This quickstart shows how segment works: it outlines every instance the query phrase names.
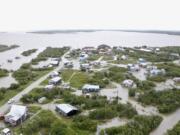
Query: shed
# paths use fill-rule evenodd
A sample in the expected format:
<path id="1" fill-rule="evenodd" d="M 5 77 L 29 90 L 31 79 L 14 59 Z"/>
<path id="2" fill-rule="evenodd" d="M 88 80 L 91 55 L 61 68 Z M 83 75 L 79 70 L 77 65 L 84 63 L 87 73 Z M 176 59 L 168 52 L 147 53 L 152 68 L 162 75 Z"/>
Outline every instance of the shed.
<path id="1" fill-rule="evenodd" d="M 56 85 L 60 83 L 62 79 L 60 78 L 62 77 L 55 77 L 49 80 L 49 85 Z"/>
<path id="2" fill-rule="evenodd" d="M 8 128 L 6 128 L 2 130 L 0 135 L 12 135 L 11 132 L 12 131 Z"/>
<path id="3" fill-rule="evenodd" d="M 59 73 L 56 71 L 54 71 L 50 73 L 49 77 L 53 78 L 59 76 Z"/>
<path id="4" fill-rule="evenodd" d="M 100 86 L 98 85 L 85 84 L 82 88 L 82 92 L 84 93 L 93 92 L 98 92 L 100 90 Z"/>
<path id="5" fill-rule="evenodd" d="M 122 84 L 125 88 L 126 87 L 132 87 L 134 83 L 134 81 L 129 79 L 125 80 L 122 82 Z"/>
<path id="6" fill-rule="evenodd" d="M 70 116 L 76 114 L 78 111 L 79 110 L 75 107 L 69 104 L 57 104 L 56 107 L 56 111 L 65 116 Z"/>

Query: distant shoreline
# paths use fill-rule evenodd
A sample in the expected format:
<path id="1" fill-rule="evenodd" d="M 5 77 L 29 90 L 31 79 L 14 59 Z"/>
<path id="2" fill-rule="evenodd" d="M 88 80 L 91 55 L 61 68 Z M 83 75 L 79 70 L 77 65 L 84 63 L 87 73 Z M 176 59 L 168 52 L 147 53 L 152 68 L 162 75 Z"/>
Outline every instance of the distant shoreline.
<path id="1" fill-rule="evenodd" d="M 161 30 L 125 30 L 121 29 L 123 30 L 117 29 L 118 30 L 114 29 L 88 29 L 80 30 L 76 29 L 78 30 L 43 30 L 37 31 L 25 32 L 27 33 L 42 34 L 53 34 L 64 33 L 68 34 L 66 33 L 72 33 L 85 32 L 89 32 L 104 31 L 113 31 L 126 32 L 130 32 L 145 33 L 149 33 L 160 34 L 175 35 L 180 35 L 180 31 L 176 31 L 164 30 L 165 31 Z"/>

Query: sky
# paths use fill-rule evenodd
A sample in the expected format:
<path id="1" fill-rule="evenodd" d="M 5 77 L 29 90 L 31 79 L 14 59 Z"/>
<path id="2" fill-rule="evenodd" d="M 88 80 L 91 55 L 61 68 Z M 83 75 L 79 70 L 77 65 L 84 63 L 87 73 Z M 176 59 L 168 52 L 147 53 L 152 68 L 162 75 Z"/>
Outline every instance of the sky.
<path id="1" fill-rule="evenodd" d="M 74 29 L 121 29 L 158 30 L 180 30 L 180 10 L 179 6 L 180 4 L 180 0 L 0 0 L 0 31 L 23 31 L 46 30 Z"/>

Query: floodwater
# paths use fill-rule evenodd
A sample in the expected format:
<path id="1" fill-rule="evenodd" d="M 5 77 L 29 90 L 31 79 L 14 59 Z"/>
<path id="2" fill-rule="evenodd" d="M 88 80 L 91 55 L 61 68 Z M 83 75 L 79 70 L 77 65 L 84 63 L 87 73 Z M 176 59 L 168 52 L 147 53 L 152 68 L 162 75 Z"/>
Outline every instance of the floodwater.
<path id="1" fill-rule="evenodd" d="M 41 50 L 48 46 L 57 47 L 70 46 L 73 48 L 77 48 L 87 46 L 97 46 L 101 44 L 107 44 L 111 46 L 124 46 L 129 47 L 146 45 L 149 46 L 169 46 L 180 45 L 180 36 L 169 35 L 163 34 L 139 33 L 131 32 L 107 31 L 98 31 L 96 32 L 86 32 L 70 33 L 48 34 L 44 34 L 22 33 L 0 33 L 0 44 L 4 44 L 9 45 L 15 44 L 20 45 L 20 47 L 15 49 L 0 53 L 0 64 L 3 68 L 16 70 L 17 69 L 25 62 L 29 62 L 32 58 L 36 56 L 35 54 L 29 57 L 22 58 L 18 60 L 14 60 L 12 64 L 8 63 L 7 64 L 7 59 L 14 59 L 14 57 L 19 56 L 22 52 L 23 51 L 34 48 Z"/>
<path id="2" fill-rule="evenodd" d="M 104 129 L 114 127 L 125 125 L 128 121 L 127 119 L 121 119 L 117 117 L 118 118 L 114 118 L 110 120 L 103 124 L 97 126 L 97 130 L 96 135 L 99 135 L 101 130 Z"/>
<path id="3" fill-rule="evenodd" d="M 13 74 L 9 73 L 9 75 L 5 77 L 0 78 L 0 88 L 5 87 L 3 88 L 7 88 L 13 83 L 17 83 L 15 79 L 11 76 Z"/>

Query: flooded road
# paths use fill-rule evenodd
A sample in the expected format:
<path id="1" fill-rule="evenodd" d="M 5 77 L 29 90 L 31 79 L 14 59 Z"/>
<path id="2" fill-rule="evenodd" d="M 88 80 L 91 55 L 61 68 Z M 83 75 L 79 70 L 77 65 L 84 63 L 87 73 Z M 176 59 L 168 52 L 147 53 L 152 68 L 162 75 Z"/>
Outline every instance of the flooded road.
<path id="1" fill-rule="evenodd" d="M 97 128 L 96 135 L 99 135 L 101 130 L 104 129 L 114 127 L 125 125 L 128 121 L 127 119 L 121 119 L 117 117 L 118 118 L 114 118 L 110 120 L 103 124 L 97 126 Z"/>

